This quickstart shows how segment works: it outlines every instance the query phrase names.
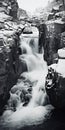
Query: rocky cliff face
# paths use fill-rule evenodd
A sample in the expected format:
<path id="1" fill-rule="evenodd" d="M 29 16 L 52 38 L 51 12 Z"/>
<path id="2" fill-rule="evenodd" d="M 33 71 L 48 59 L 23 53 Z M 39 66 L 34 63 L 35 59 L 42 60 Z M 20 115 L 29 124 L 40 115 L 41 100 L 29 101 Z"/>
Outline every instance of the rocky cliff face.
<path id="1" fill-rule="evenodd" d="M 48 66 L 49 65 L 53 63 L 57 63 L 58 59 L 58 49 L 62 48 L 64 46 L 62 42 L 61 43 L 62 39 L 62 34 L 65 30 L 65 14 L 64 5 L 62 1 L 61 0 L 59 1 L 54 1 L 51 3 L 49 3 L 47 7 L 45 8 L 47 9 L 41 9 L 41 11 L 39 11 L 39 19 L 37 16 L 37 21 L 36 23 L 37 25 L 40 24 L 40 26 L 38 26 L 39 32 L 39 53 L 41 49 L 43 46 L 44 48 L 44 58 L 47 62 Z M 41 16 L 43 17 L 40 17 Z"/>
<path id="2" fill-rule="evenodd" d="M 49 69 L 48 74 L 46 78 L 46 91 L 49 97 L 51 104 L 55 107 L 61 109 L 65 109 L 65 70 L 64 72 L 65 61 L 63 58 L 61 61 L 60 59 L 58 63 L 55 67 L 54 69 L 54 65 L 51 66 L 53 67 Z"/>
<path id="3" fill-rule="evenodd" d="M 5 13 L 10 15 L 11 16 L 15 19 L 17 18 L 18 8 L 18 4 L 16 0 L 0 0 L 0 6 L 1 4 L 0 10 L 3 11 L 3 9 Z"/>
<path id="4" fill-rule="evenodd" d="M 59 24 L 60 23 L 54 23 L 54 21 L 50 23 L 48 23 L 46 24 L 47 28 L 46 34 L 46 38 L 44 48 L 44 58 L 47 62 L 48 66 L 49 65 L 53 63 L 56 63 L 57 61 L 58 56 L 57 52 L 60 47 L 61 47 L 61 42 L 60 44 L 61 38 L 61 33 L 58 33 L 59 30 L 57 30 L 57 31 L 56 33 L 56 29 L 58 29 L 58 24 L 59 26 L 61 26 L 61 22 L 60 25 Z M 57 27 L 55 27 L 56 25 Z"/>
<path id="5" fill-rule="evenodd" d="M 19 52 L 20 54 L 19 47 L 19 39 L 18 35 L 16 31 L 12 31 L 8 30 L 9 31 L 4 30 L 3 33 L 3 35 L 1 31 L 0 32 L 0 109 L 1 111 L 3 107 L 7 101 L 7 100 L 9 97 L 9 91 L 13 85 L 17 82 L 17 80 L 22 72 L 25 71 L 27 71 L 27 67 L 26 67 L 24 62 L 19 59 Z"/>
<path id="6" fill-rule="evenodd" d="M 45 55 L 45 59 L 47 62 L 49 66 L 50 64 L 50 69 L 48 70 L 48 74 L 46 78 L 46 91 L 49 97 L 51 104 L 57 108 L 64 109 L 65 109 L 65 12 L 63 4 L 59 5 L 58 4 L 57 8 L 53 8 L 50 15 L 49 14 L 47 25 L 49 32 L 47 37 L 48 37 L 45 44 L 45 52 L 44 57 Z M 53 27 L 52 25 L 53 23 Z M 51 28 L 52 26 L 52 30 Z M 47 41 L 48 39 L 48 43 Z"/>
<path id="7" fill-rule="evenodd" d="M 17 81 L 17 80 L 22 72 L 27 71 L 27 67 L 25 62 L 24 61 L 20 59 L 19 55 L 21 54 L 20 41 L 20 37 L 19 37 L 22 32 L 22 29 L 25 27 L 19 23 L 13 21 L 13 17 L 15 20 L 17 17 L 17 13 L 18 5 L 16 1 L 14 0 L 0 0 L 1 5 L 0 8 L 0 114 L 1 114 L 4 108 L 4 106 L 6 103 L 9 97 L 9 92 L 11 88 Z M 8 9 L 9 7 L 9 11 Z"/>
<path id="8" fill-rule="evenodd" d="M 10 13 L 9 13 L 12 17 L 16 19 L 17 18 L 18 8 L 18 4 L 16 0 L 9 0 L 11 9 L 10 8 Z"/>
<path id="9" fill-rule="evenodd" d="M 48 66 L 49 65 L 53 63 L 57 63 L 58 59 L 58 49 L 62 48 L 64 46 L 62 41 L 62 34 L 65 30 L 65 13 L 64 6 L 62 2 L 63 1 L 57 1 L 59 2 L 54 1 L 48 5 L 48 8 L 44 9 L 45 10 L 41 9 L 40 15 L 43 16 L 43 13 L 46 17 L 46 18 L 45 20 L 45 17 L 44 17 L 40 18 L 37 17 L 36 22 L 34 19 L 34 21 L 37 26 L 39 30 L 39 52 L 41 52 L 43 46 L 44 48 L 44 58 L 47 62 Z M 47 16 L 46 14 L 47 12 Z"/>
<path id="10" fill-rule="evenodd" d="M 64 46 L 62 42 L 61 43 L 62 39 L 61 41 L 62 34 L 65 30 L 65 19 L 64 21 L 65 16 L 65 12 L 62 4 L 58 4 L 60 5 L 54 5 L 56 6 L 51 9 L 51 14 L 49 14 L 48 19 L 48 21 L 46 23 L 47 30 L 46 31 L 46 39 L 44 49 L 44 58 L 47 62 L 48 66 L 49 65 L 53 63 L 56 63 L 58 58 L 58 52 L 57 54 L 58 50 L 58 49 L 62 48 Z M 62 10 L 61 8 L 62 5 Z"/>
<path id="11" fill-rule="evenodd" d="M 24 10 L 20 8 L 18 10 L 18 16 L 19 20 L 24 20 L 29 18 L 27 12 Z"/>

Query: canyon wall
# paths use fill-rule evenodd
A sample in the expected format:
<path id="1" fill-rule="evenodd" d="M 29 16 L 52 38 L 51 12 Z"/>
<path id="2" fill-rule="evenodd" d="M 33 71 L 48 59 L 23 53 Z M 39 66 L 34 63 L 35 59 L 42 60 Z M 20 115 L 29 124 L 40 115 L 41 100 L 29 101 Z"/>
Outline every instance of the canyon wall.
<path id="1" fill-rule="evenodd" d="M 47 62 L 47 63 L 49 66 L 48 73 L 46 79 L 46 91 L 49 97 L 51 104 L 55 107 L 61 109 L 65 109 L 65 10 L 63 4 L 62 4 L 55 6 L 51 11 L 51 12 L 48 17 L 48 21 L 46 22 L 48 35 L 47 32 L 46 40 L 44 48 L 44 57 Z"/>
<path id="2" fill-rule="evenodd" d="M 20 53 L 21 55 L 20 40 L 20 36 L 22 32 L 22 29 L 24 28 L 23 25 L 17 24 L 19 23 L 15 22 L 17 21 L 17 16 L 18 5 L 16 1 L 14 0 L 0 0 L 0 5 L 1 3 L 0 8 L 0 114 L 1 114 L 4 108 L 4 106 L 6 103 L 9 97 L 9 92 L 11 88 L 17 81 L 17 80 L 22 72 L 25 71 L 27 71 L 27 67 L 25 63 L 19 58 Z M 14 21 L 12 20 L 15 19 L 16 21 Z M 21 26 L 23 27 L 21 27 L 19 26 Z"/>

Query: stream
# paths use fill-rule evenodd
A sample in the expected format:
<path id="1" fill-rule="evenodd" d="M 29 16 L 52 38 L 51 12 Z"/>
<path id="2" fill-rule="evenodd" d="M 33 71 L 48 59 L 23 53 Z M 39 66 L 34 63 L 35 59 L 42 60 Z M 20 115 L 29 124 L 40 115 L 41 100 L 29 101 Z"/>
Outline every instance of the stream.
<path id="1" fill-rule="evenodd" d="M 41 55 L 40 53 L 39 55 L 38 50 L 38 43 L 39 33 L 37 29 L 38 28 L 32 27 L 33 33 L 34 34 L 21 34 L 20 39 L 20 47 L 23 53 L 19 58 L 25 62 L 27 66 L 27 69 L 28 71 L 21 74 L 20 78 L 18 80 L 17 84 L 12 87 L 10 91 L 10 99 L 8 101 L 7 105 L 5 106 L 5 110 L 3 114 L 0 118 L 0 129 L 3 130 L 18 130 L 23 129 L 23 128 L 28 126 L 32 128 L 32 126 L 37 126 L 41 124 L 46 120 L 47 120 L 50 114 L 53 109 L 54 108 L 50 105 L 49 100 L 46 93 L 45 88 L 45 78 L 47 74 L 48 68 L 46 63 L 43 58 L 43 56 L 44 50 Z"/>

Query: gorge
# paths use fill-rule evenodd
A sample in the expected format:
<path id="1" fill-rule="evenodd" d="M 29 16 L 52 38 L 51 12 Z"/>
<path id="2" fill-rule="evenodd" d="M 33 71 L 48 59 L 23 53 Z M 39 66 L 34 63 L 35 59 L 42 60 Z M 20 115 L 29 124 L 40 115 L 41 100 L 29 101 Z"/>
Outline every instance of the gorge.
<path id="1" fill-rule="evenodd" d="M 1 0 L 0 15 L 1 13 L 0 20 L 0 129 L 3 130 L 23 130 L 27 129 L 38 130 L 36 129 L 42 130 L 44 127 L 44 130 L 50 130 L 50 124 L 52 130 L 60 130 L 61 128 L 64 130 L 65 128 L 64 122 L 65 118 L 65 111 L 64 113 L 65 104 L 64 95 L 65 91 L 64 86 L 65 80 L 64 76 L 65 76 L 64 68 L 65 62 L 65 57 L 64 55 L 65 51 L 64 46 L 65 48 L 65 40 L 64 42 L 65 34 L 65 17 L 64 13 L 65 13 L 63 6 L 60 2 L 58 8 L 57 2 L 54 3 L 55 7 L 53 5 L 50 13 L 48 13 L 48 18 L 47 15 L 45 21 L 43 18 L 37 19 L 34 17 L 30 18 L 27 14 L 25 10 L 21 9 L 19 9 L 17 2 L 14 0 L 9 0 L 8 2 L 5 0 L 2 3 L 2 0 Z M 59 69 L 61 65 L 62 69 Z M 63 112 L 61 109 L 59 108 L 63 108 Z M 58 108 L 58 110 L 55 109 Z"/>

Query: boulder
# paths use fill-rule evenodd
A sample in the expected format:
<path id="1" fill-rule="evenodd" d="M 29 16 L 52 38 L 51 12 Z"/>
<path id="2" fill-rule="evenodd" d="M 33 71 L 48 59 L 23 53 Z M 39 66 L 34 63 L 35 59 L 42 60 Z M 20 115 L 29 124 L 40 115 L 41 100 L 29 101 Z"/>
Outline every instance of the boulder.
<path id="1" fill-rule="evenodd" d="M 49 65 L 53 63 L 57 62 L 58 56 L 57 52 L 59 47 L 60 47 L 60 35 L 57 34 L 57 36 L 53 31 L 52 29 L 52 34 L 50 31 L 48 32 L 45 40 L 44 51 L 44 58 L 47 62 L 48 66 Z M 50 24 L 50 26 L 51 26 L 51 25 Z"/>
<path id="2" fill-rule="evenodd" d="M 0 22 L 0 29 L 3 29 L 4 27 L 4 22 Z"/>
<path id="3" fill-rule="evenodd" d="M 46 34 L 47 31 L 46 24 L 42 22 L 41 21 L 40 25 L 37 26 L 39 31 L 39 46 L 38 44 L 39 48 L 39 53 L 43 52 L 42 51 L 42 47 L 43 48 L 45 44 Z"/>
<path id="4" fill-rule="evenodd" d="M 58 64 L 53 65 L 49 66 L 51 67 L 48 72 L 46 79 L 46 84 L 45 85 L 47 94 L 48 94 L 51 104 L 55 107 L 61 109 L 65 109 L 65 59 L 60 59 L 58 63 Z"/>
<path id="5" fill-rule="evenodd" d="M 59 6 L 54 6 L 56 7 L 53 7 L 51 12 L 55 13 L 59 12 Z"/>
<path id="6" fill-rule="evenodd" d="M 6 14 L 4 13 L 6 12 L 0 12 L 0 22 L 4 22 L 10 20 L 12 20 L 12 17 Z"/>
<path id="7" fill-rule="evenodd" d="M 48 17 L 48 20 L 50 20 L 54 18 L 54 13 L 50 13 Z"/>
<path id="8" fill-rule="evenodd" d="M 25 20 L 26 17 L 28 20 L 29 17 L 26 11 L 27 10 L 24 10 L 20 8 L 18 10 L 18 16 L 19 20 Z"/>
<path id="9" fill-rule="evenodd" d="M 55 33 L 61 34 L 61 33 L 65 31 L 65 22 L 62 21 L 62 19 L 57 19 L 59 20 L 55 20 L 54 23 Z"/>
<path id="10" fill-rule="evenodd" d="M 27 26 L 28 27 L 25 27 L 24 31 L 23 29 L 23 34 L 32 34 L 33 32 L 32 33 L 32 28 Z"/>
<path id="11" fill-rule="evenodd" d="M 20 97 L 22 102 L 23 102 L 23 106 L 26 106 L 29 102 L 32 97 L 32 94 L 28 93 L 28 91 L 22 90 Z"/>
<path id="12" fill-rule="evenodd" d="M 65 48 L 60 49 L 58 51 L 58 55 L 59 59 L 65 59 Z"/>
<path id="13" fill-rule="evenodd" d="M 59 11 L 63 11 L 64 9 L 64 8 L 63 4 L 60 4 L 59 7 Z"/>
<path id="14" fill-rule="evenodd" d="M 62 12 L 59 12 L 55 14 L 55 18 L 63 18 L 65 15 L 65 11 L 60 11 Z"/>

